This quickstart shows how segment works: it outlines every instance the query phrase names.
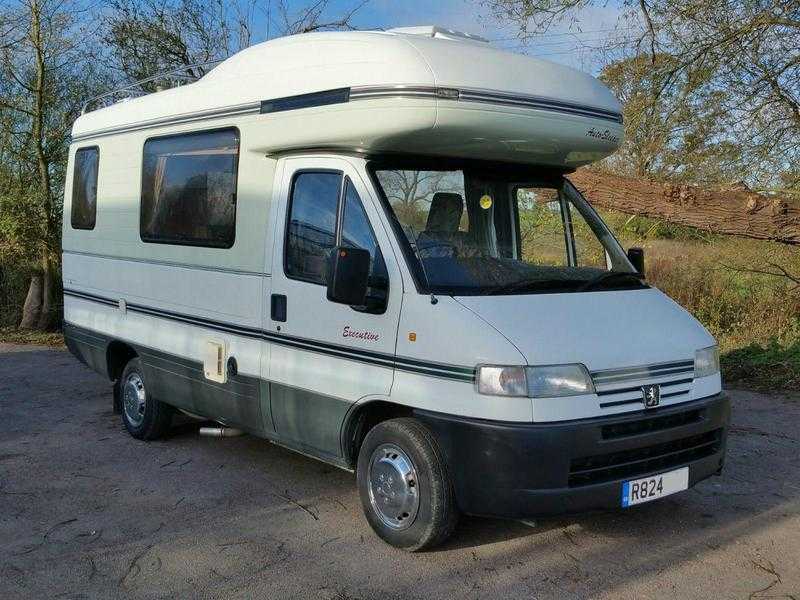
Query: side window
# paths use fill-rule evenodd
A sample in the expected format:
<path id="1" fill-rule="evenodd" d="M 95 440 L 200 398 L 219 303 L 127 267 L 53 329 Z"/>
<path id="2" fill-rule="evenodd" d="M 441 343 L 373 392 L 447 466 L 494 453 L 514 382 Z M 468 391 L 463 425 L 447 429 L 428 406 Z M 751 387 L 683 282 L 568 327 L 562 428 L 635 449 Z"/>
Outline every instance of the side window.
<path id="1" fill-rule="evenodd" d="M 149 242 L 224 248 L 231 248 L 235 238 L 235 228 L 239 135 L 236 129 L 221 130 L 168 136 L 146 140 L 144 147 L 140 220 L 140 236 L 143 241 Z"/>
<path id="2" fill-rule="evenodd" d="M 595 233 L 591 229 L 589 225 L 579 211 L 572 203 L 568 203 L 574 242 L 575 246 L 575 258 L 576 266 L 583 267 L 593 267 L 603 269 L 607 268 L 605 249 Z"/>
<path id="3" fill-rule="evenodd" d="M 369 251 L 371 256 L 371 263 L 369 285 L 367 296 L 367 308 L 377 308 L 385 305 L 388 287 L 388 275 L 383 257 L 359 196 L 351 181 L 347 178 L 345 186 L 345 200 L 343 210 L 340 245 L 364 249 Z"/>
<path id="4" fill-rule="evenodd" d="M 560 200 L 557 189 L 544 187 L 538 188 L 517 188 L 516 194 L 517 208 L 519 215 L 519 249 L 521 253 L 520 259 L 530 264 L 544 266 L 568 266 L 568 260 L 566 240 Z"/>
<path id="5" fill-rule="evenodd" d="M 338 204 L 343 174 L 331 172 L 303 172 L 295 177 L 291 193 L 285 257 L 285 269 L 287 276 L 317 284 L 326 285 L 330 251 L 335 245 Z"/>
<path id="6" fill-rule="evenodd" d="M 73 176 L 71 210 L 71 228 L 90 230 L 94 229 L 96 218 L 97 190 L 99 159 L 99 149 L 95 147 L 77 149 L 75 155 Z"/>

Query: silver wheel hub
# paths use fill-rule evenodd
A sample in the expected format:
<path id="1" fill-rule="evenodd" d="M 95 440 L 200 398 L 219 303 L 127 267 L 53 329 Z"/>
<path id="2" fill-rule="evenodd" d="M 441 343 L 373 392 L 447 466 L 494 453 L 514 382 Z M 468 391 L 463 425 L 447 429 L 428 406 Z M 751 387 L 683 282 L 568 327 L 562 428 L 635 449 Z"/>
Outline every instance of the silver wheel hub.
<path id="1" fill-rule="evenodd" d="M 415 519 L 419 508 L 419 495 L 418 480 L 415 468 L 409 457 L 398 447 L 392 444 L 384 444 L 375 449 L 370 460 L 368 473 L 370 502 L 373 509 L 384 524 L 393 529 L 401 530 L 411 526 Z"/>
<path id="2" fill-rule="evenodd" d="M 143 380 L 138 373 L 131 373 L 125 380 L 122 388 L 123 394 L 123 404 L 126 417 L 134 426 L 140 426 L 144 419 L 146 399 L 146 394 Z"/>

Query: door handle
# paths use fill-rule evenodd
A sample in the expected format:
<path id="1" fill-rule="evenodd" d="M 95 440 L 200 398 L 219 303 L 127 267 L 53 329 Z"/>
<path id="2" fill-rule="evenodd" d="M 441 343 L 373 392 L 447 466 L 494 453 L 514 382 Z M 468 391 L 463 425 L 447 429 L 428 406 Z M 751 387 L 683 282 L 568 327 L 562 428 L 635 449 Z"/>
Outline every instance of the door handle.
<path id="1" fill-rule="evenodd" d="M 280 294 L 271 294 L 271 318 L 273 321 L 286 322 L 287 318 L 287 296 Z"/>

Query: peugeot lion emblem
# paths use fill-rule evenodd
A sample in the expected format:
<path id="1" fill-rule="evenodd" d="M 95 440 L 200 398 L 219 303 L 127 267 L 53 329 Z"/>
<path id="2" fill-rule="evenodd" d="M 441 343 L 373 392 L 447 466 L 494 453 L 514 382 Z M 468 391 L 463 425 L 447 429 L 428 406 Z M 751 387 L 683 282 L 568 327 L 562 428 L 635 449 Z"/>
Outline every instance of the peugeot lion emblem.
<path id="1" fill-rule="evenodd" d="M 642 389 L 643 400 L 645 408 L 653 408 L 659 405 L 660 401 L 660 385 L 644 385 Z"/>

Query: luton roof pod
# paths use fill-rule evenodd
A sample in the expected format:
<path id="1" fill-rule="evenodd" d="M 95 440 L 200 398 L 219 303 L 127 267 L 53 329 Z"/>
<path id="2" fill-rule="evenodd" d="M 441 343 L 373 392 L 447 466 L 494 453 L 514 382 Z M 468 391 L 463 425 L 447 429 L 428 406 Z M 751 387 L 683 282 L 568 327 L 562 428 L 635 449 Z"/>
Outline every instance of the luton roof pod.
<path id="1" fill-rule="evenodd" d="M 267 154 L 307 148 L 341 149 L 369 153 L 407 153 L 544 165 L 570 170 L 606 157 L 617 149 L 622 137 L 621 105 L 604 85 L 591 76 L 568 67 L 494 48 L 480 37 L 428 26 L 365 32 L 325 32 L 292 36 L 257 44 L 229 58 L 194 83 L 118 103 L 80 117 L 74 125 L 73 140 L 147 127 L 235 115 L 247 115 L 263 124 L 252 147 Z"/>

